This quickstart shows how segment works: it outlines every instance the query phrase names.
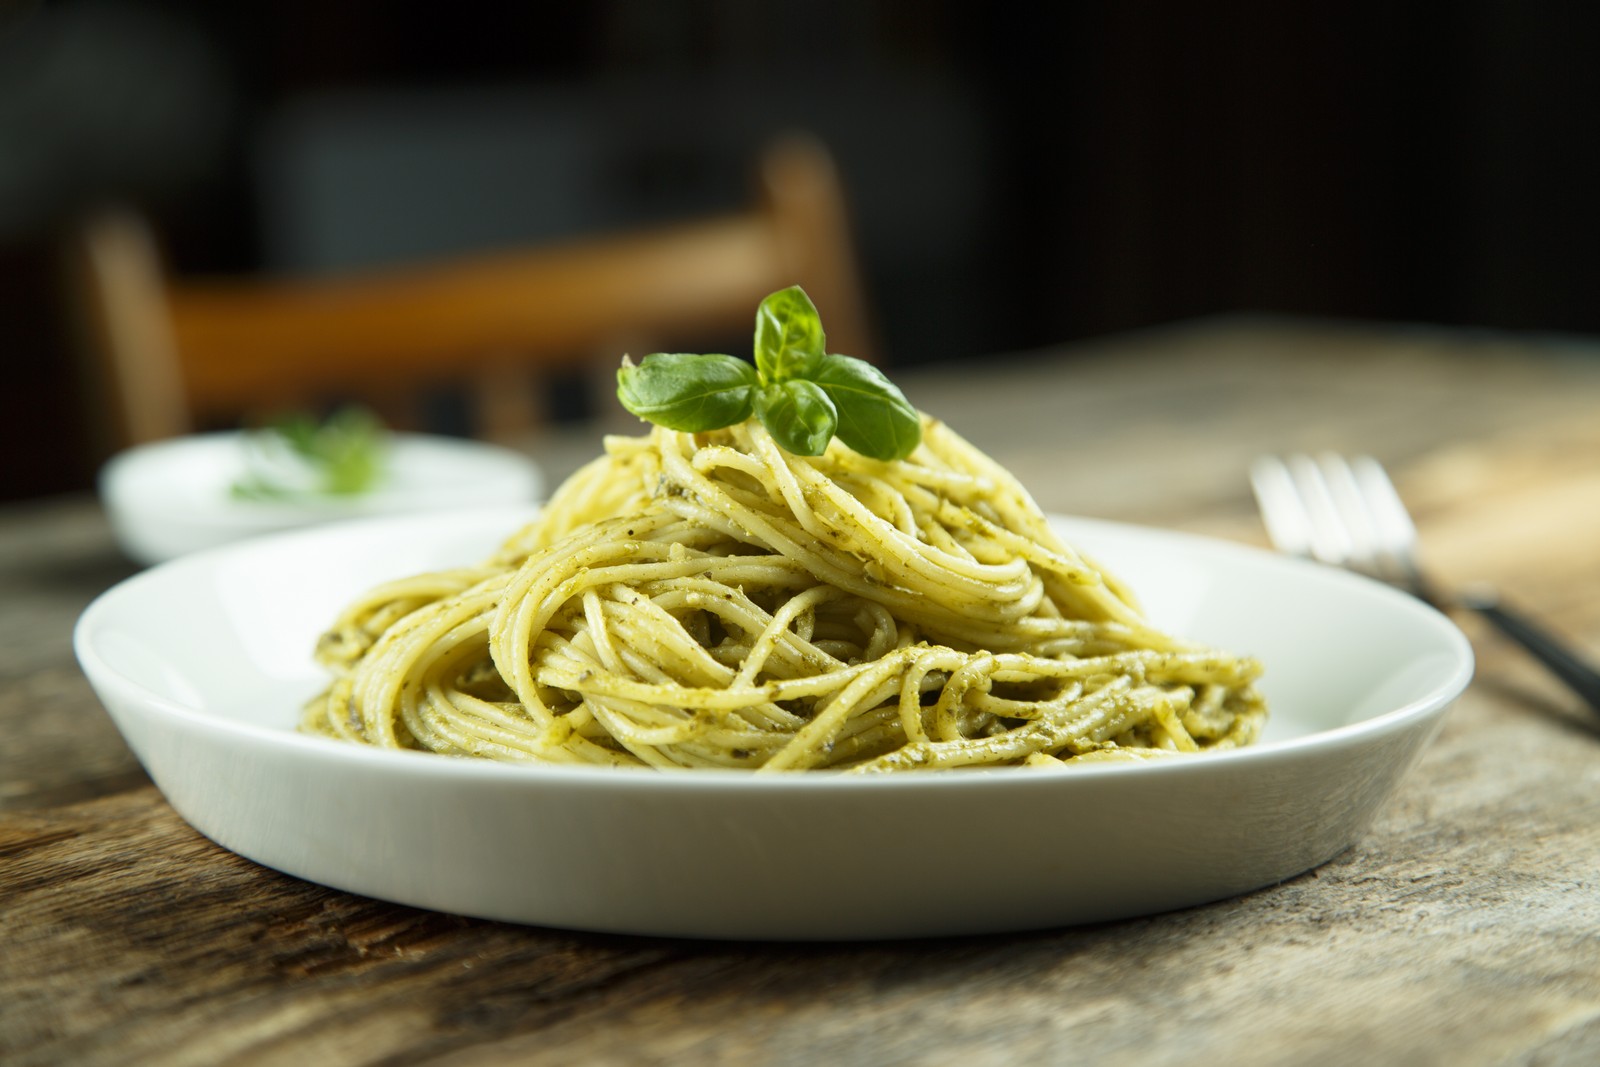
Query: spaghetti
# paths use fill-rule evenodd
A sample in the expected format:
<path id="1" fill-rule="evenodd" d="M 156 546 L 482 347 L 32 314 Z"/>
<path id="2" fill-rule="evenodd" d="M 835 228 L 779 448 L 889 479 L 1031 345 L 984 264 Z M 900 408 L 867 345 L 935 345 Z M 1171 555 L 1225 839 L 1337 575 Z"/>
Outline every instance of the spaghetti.
<path id="1" fill-rule="evenodd" d="M 1184 642 L 1149 625 L 1128 589 L 1061 541 L 1031 498 L 1010 474 L 937 420 L 924 417 L 922 443 L 906 460 L 872 460 L 834 441 L 820 457 L 790 455 L 754 420 L 697 435 L 657 427 L 644 438 L 608 438 L 605 454 L 567 480 L 538 518 L 481 565 L 386 583 L 350 606 L 318 644 L 318 656 L 336 679 L 307 709 L 303 728 L 353 742 L 513 761 L 773 771 L 831 768 L 862 772 L 1147 758 L 1248 745 L 1266 720 L 1257 662 Z"/>

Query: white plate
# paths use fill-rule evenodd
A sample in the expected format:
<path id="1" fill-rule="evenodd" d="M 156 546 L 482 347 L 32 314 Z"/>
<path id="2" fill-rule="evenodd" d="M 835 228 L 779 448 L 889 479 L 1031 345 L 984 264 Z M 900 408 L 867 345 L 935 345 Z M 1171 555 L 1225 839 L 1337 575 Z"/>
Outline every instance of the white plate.
<path id="1" fill-rule="evenodd" d="M 562 927 L 643 934 L 786 939 L 913 937 L 1037 928 L 1153 913 L 1218 899 L 1277 882 L 1324 862 L 1351 845 L 1412 763 L 1472 674 L 1471 647 L 1450 621 L 1418 602 L 1365 579 L 1230 544 L 1102 522 L 1061 519 L 1062 531 L 1138 589 L 1154 619 L 1172 630 L 1263 658 L 1273 715 L 1264 743 L 1241 751 L 1150 763 L 1038 771 L 1018 768 L 858 778 L 823 772 L 762 778 L 735 772 L 663 772 L 526 766 L 374 749 L 295 734 L 299 706 L 325 683 L 309 654 L 315 637 L 350 596 L 382 579 L 482 557 L 528 514 L 500 511 L 367 521 L 272 537 L 182 559 L 135 576 L 102 596 L 83 614 L 74 637 L 80 663 L 123 734 L 175 809 L 200 831 L 229 849 L 283 872 L 368 896 L 467 915 Z"/>
<path id="2" fill-rule="evenodd" d="M 383 479 L 369 491 L 349 497 L 329 496 L 289 502 L 238 499 L 230 488 L 247 470 L 246 444 L 242 433 L 227 432 L 183 437 L 129 449 L 112 458 L 100 474 L 100 493 L 119 543 L 129 556 L 141 563 L 154 563 L 260 534 L 366 516 L 533 503 L 540 499 L 543 475 L 531 459 L 512 450 L 479 442 L 429 435 L 390 434 Z"/>

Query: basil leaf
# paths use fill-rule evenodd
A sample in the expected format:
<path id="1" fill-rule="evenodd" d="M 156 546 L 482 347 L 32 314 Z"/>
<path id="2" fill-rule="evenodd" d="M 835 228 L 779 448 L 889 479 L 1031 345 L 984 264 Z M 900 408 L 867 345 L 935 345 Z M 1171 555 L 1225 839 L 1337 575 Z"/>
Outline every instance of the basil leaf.
<path id="1" fill-rule="evenodd" d="M 825 336 L 816 307 L 798 285 L 769 294 L 760 304 L 756 317 L 753 366 L 726 355 L 652 354 L 636 367 L 626 358 L 618 374 L 618 398 L 631 413 L 673 430 L 696 432 L 733 425 L 755 414 L 780 446 L 791 453 L 810 456 L 823 454 L 835 433 L 850 449 L 887 462 L 907 456 L 921 443 L 921 415 L 879 370 L 858 358 L 825 354 Z"/>
<path id="2" fill-rule="evenodd" d="M 382 472 L 384 436 L 383 426 L 376 416 L 360 408 L 347 407 L 336 411 L 307 441 L 294 445 L 309 461 L 322 467 L 324 487 L 328 493 L 352 495 L 364 492 L 377 482 Z"/>
<path id="3" fill-rule="evenodd" d="M 764 386 L 755 398 L 755 413 L 779 445 L 787 451 L 796 455 L 815 456 L 824 452 L 835 431 L 837 419 L 834 405 L 822 388 L 812 382 L 800 378 Z"/>
<path id="4" fill-rule="evenodd" d="M 831 398 L 837 413 L 837 434 L 844 443 L 855 451 L 880 460 L 902 459 L 915 450 L 921 439 L 921 416 L 893 383 L 877 368 L 859 359 L 841 355 L 827 355 L 811 379 Z"/>
<path id="5" fill-rule="evenodd" d="M 637 367 L 626 360 L 618 372 L 618 398 L 626 409 L 642 418 L 676 431 L 695 432 L 721 428 L 743 421 L 751 415 L 754 394 L 760 383 L 756 371 L 748 363 L 724 354 L 701 355 L 685 353 L 660 353 L 647 356 Z"/>
<path id="6" fill-rule="evenodd" d="M 825 336 L 817 309 L 800 286 L 792 286 L 769 295 L 760 303 L 757 313 L 754 344 L 755 360 L 763 384 L 773 384 L 797 378 L 807 378 L 821 361 L 825 351 Z"/>
<path id="7" fill-rule="evenodd" d="M 311 495 L 354 496 L 371 490 L 383 477 L 388 440 L 384 426 L 376 416 L 360 407 L 343 407 L 321 422 L 307 413 L 293 413 L 245 436 L 247 472 L 230 486 L 231 494 L 244 499 L 289 499 Z"/>

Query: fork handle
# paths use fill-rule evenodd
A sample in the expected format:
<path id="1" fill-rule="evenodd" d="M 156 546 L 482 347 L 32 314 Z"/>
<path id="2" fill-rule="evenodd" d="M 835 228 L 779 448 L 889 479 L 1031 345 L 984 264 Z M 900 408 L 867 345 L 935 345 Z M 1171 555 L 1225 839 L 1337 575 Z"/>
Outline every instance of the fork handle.
<path id="1" fill-rule="evenodd" d="M 1477 612 L 1538 659 L 1590 705 L 1591 709 L 1600 712 L 1600 673 L 1558 638 L 1526 616 L 1490 596 L 1468 596 L 1462 598 L 1463 605 Z"/>

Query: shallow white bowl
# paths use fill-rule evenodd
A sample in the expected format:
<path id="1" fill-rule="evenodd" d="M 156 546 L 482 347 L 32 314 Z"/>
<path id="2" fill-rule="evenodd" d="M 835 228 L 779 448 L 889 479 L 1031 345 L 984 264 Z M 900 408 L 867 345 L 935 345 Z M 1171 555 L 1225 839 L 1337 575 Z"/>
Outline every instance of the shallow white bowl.
<path id="1" fill-rule="evenodd" d="M 231 494 L 231 485 L 247 471 L 245 435 L 237 431 L 189 436 L 132 448 L 113 457 L 100 473 L 100 494 L 119 544 L 128 555 L 140 563 L 157 563 L 199 550 L 267 533 L 360 517 L 436 510 L 531 504 L 539 500 L 543 485 L 542 473 L 530 458 L 512 450 L 479 442 L 430 435 L 389 434 L 384 477 L 370 491 L 347 497 L 330 496 L 285 502 L 238 499 Z"/>
<path id="2" fill-rule="evenodd" d="M 1418 602 L 1365 579 L 1230 544 L 1104 522 L 1060 520 L 1064 534 L 1134 585 L 1154 620 L 1177 632 L 1263 658 L 1273 715 L 1264 743 L 1241 751 L 1144 763 L 1040 771 L 1020 768 L 859 778 L 824 772 L 765 777 L 736 772 L 665 772 L 527 766 L 371 749 L 294 733 L 300 706 L 325 683 L 310 654 L 315 637 L 352 595 L 383 579 L 482 557 L 529 514 L 501 511 L 366 521 L 268 538 L 178 560 L 133 577 L 100 597 L 79 620 L 75 645 L 82 666 L 128 742 L 175 809 L 201 832 L 233 851 L 295 876 L 373 897 L 468 915 L 587 930 L 703 937 L 797 939 L 908 937 L 1036 928 L 1152 913 L 1218 899 L 1274 883 L 1322 863 L 1351 845 L 1415 759 L 1473 673 L 1470 646 L 1450 621 Z"/>

